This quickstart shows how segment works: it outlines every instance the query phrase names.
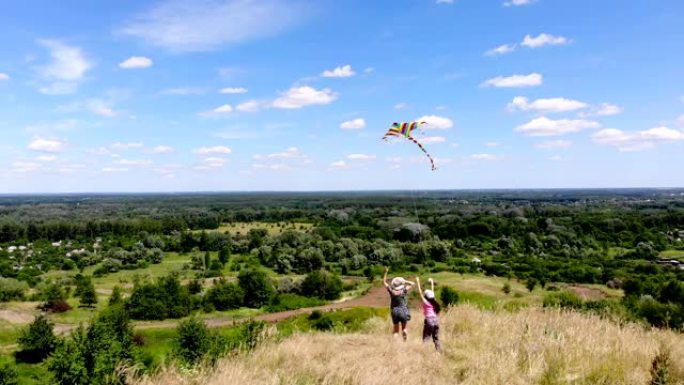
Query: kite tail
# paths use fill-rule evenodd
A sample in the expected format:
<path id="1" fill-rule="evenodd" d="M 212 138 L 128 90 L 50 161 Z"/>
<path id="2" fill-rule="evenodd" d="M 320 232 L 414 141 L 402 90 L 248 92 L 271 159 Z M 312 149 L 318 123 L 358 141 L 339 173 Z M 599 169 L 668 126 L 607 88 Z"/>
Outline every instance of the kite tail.
<path id="1" fill-rule="evenodd" d="M 425 149 L 417 140 L 410 136 L 406 138 L 410 140 L 413 142 L 423 151 L 430 161 L 432 167 L 432 171 L 435 171 L 437 168 L 435 164 L 434 160 L 432 157 Z"/>

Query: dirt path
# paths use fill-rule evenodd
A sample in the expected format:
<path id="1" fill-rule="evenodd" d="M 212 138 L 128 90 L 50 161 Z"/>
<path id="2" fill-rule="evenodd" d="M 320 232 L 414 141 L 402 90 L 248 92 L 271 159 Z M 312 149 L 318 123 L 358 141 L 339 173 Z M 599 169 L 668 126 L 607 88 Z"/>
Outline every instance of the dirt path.
<path id="1" fill-rule="evenodd" d="M 256 320 L 274 323 L 303 314 L 309 314 L 315 310 L 324 311 L 329 311 L 339 309 L 348 309 L 358 307 L 382 307 L 389 306 L 389 301 L 387 293 L 384 287 L 373 287 L 363 296 L 345 301 L 316 307 L 304 308 L 289 311 L 261 314 L 252 318 Z M 235 325 L 235 324 L 245 320 L 245 318 L 236 318 L 228 316 L 209 318 L 204 320 L 208 327 L 215 328 Z M 160 328 L 168 328 L 175 327 L 179 322 L 175 320 L 169 320 L 165 321 L 148 321 L 134 322 L 135 329 Z"/>

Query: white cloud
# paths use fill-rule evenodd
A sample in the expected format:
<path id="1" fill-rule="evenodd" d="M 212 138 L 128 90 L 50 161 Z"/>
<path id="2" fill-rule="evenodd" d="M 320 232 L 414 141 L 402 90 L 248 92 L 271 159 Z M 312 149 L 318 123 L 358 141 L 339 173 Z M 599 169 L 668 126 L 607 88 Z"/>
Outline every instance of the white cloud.
<path id="1" fill-rule="evenodd" d="M 211 147 L 202 147 L 194 150 L 193 152 L 196 154 L 202 155 L 219 154 L 228 154 L 232 152 L 232 151 L 229 147 L 223 146 L 215 146 Z"/>
<path id="2" fill-rule="evenodd" d="M 37 137 L 32 140 L 28 146 L 28 149 L 39 152 L 46 152 L 51 153 L 58 152 L 62 151 L 64 147 L 64 143 L 59 140 L 55 139 L 46 139 L 41 137 Z"/>
<path id="3" fill-rule="evenodd" d="M 152 163 L 150 160 L 142 159 L 131 160 L 129 159 L 121 159 L 116 162 L 116 163 L 123 166 L 146 166 L 151 164 Z"/>
<path id="4" fill-rule="evenodd" d="M 523 125 L 516 127 L 514 131 L 531 136 L 555 136 L 582 131 L 582 130 L 600 128 L 601 126 L 598 122 L 580 119 L 574 120 L 566 119 L 556 120 L 552 120 L 545 117 L 538 117 Z"/>
<path id="5" fill-rule="evenodd" d="M 395 104 L 394 109 L 399 110 L 406 109 L 410 107 L 411 106 L 407 103 L 402 102 L 400 103 Z"/>
<path id="6" fill-rule="evenodd" d="M 423 144 L 436 144 L 443 143 L 447 142 L 445 137 L 437 136 L 429 136 L 427 137 L 423 137 L 418 139 L 419 142 Z"/>
<path id="7" fill-rule="evenodd" d="M 514 6 L 520 6 L 532 4 L 532 3 L 537 0 L 508 0 L 504 2 L 503 5 L 507 7 Z"/>
<path id="8" fill-rule="evenodd" d="M 127 168 L 115 167 L 105 167 L 100 170 L 103 172 L 109 173 L 118 172 L 125 172 L 129 170 Z"/>
<path id="9" fill-rule="evenodd" d="M 369 74 L 373 73 L 374 71 L 375 73 L 375 68 L 373 67 L 368 67 L 364 69 L 364 73 Z"/>
<path id="10" fill-rule="evenodd" d="M 193 52 L 214 50 L 227 45 L 232 45 L 255 39 L 276 35 L 294 25 L 308 14 L 311 7 L 309 3 L 297 0 L 288 1 L 270 0 L 255 1 L 243 0 L 203 0 L 197 1 L 175 0 L 165 0 L 158 3 L 147 12 L 130 21 L 119 31 L 124 34 L 140 38 L 150 44 L 178 52 Z"/>
<path id="11" fill-rule="evenodd" d="M 287 91 L 281 94 L 281 96 L 273 101 L 272 106 L 276 108 L 287 109 L 298 109 L 310 105 L 326 105 L 331 103 L 337 99 L 337 94 L 328 89 L 317 90 L 308 86 L 303 86 L 299 87 L 293 87 Z"/>
<path id="12" fill-rule="evenodd" d="M 348 121 L 346 121 L 340 124 L 340 128 L 347 130 L 356 130 L 364 128 L 366 124 L 365 120 L 362 118 L 359 118 Z"/>
<path id="13" fill-rule="evenodd" d="M 132 56 L 119 64 L 119 67 L 123 69 L 139 69 L 148 68 L 152 66 L 153 62 L 150 58 L 139 56 Z"/>
<path id="14" fill-rule="evenodd" d="M 166 89 L 160 92 L 163 95 L 178 95 L 182 96 L 189 95 L 198 95 L 203 94 L 207 91 L 203 88 L 197 87 L 178 87 Z"/>
<path id="15" fill-rule="evenodd" d="M 228 104 L 224 104 L 214 109 L 212 112 L 216 114 L 225 114 L 229 113 L 233 111 L 233 107 L 232 106 Z"/>
<path id="16" fill-rule="evenodd" d="M 472 160 L 481 161 L 494 161 L 499 160 L 502 158 L 500 156 L 492 154 L 485 153 L 482 153 L 478 154 L 474 154 L 469 156 L 468 159 Z"/>
<path id="17" fill-rule="evenodd" d="M 347 156 L 347 159 L 352 160 L 369 161 L 377 159 L 375 155 L 360 154 L 351 154 Z"/>
<path id="18" fill-rule="evenodd" d="M 540 143 L 539 143 L 534 147 L 541 149 L 549 149 L 568 148 L 572 146 L 572 142 L 567 140 L 555 140 L 553 141 L 548 141 Z"/>
<path id="19" fill-rule="evenodd" d="M 541 85 L 543 82 L 543 75 L 536 73 L 532 73 L 527 75 L 514 75 L 506 77 L 501 76 L 484 81 L 481 86 L 486 87 L 509 88 L 532 87 Z"/>
<path id="20" fill-rule="evenodd" d="M 486 56 L 495 56 L 504 55 L 512 52 L 515 51 L 516 47 L 515 45 L 509 44 L 505 44 L 497 47 L 486 52 L 485 53 Z"/>
<path id="21" fill-rule="evenodd" d="M 644 131 L 628 132 L 617 129 L 604 129 L 596 133 L 592 136 L 592 140 L 596 143 L 616 147 L 622 152 L 631 152 L 647 150 L 655 147 L 657 143 L 684 141 L 684 131 L 677 130 L 666 127 L 656 127 Z"/>
<path id="22" fill-rule="evenodd" d="M 0 81 L 5 81 L 10 80 L 10 76 L 8 74 L 0 72 Z"/>
<path id="23" fill-rule="evenodd" d="M 514 98 L 512 102 L 508 104 L 508 109 L 511 111 L 533 111 L 541 113 L 556 113 L 580 110 L 588 107 L 589 105 L 583 102 L 576 100 L 561 98 L 537 99 L 531 102 L 525 97 L 518 96 Z"/>
<path id="24" fill-rule="evenodd" d="M 291 147 L 283 152 L 275 153 L 264 155 L 257 154 L 252 157 L 255 159 L 292 159 L 303 158 L 304 156 L 299 150 L 299 149 L 295 147 Z"/>
<path id="25" fill-rule="evenodd" d="M 80 48 L 66 45 L 59 41 L 46 39 L 44 40 L 39 40 L 39 44 L 46 48 L 50 51 L 51 61 L 47 64 L 37 68 L 38 73 L 42 78 L 51 83 L 40 88 L 39 91 L 44 94 L 55 95 L 74 93 L 76 91 L 78 84 L 92 65 L 85 57 Z"/>
<path id="26" fill-rule="evenodd" d="M 198 165 L 194 167 L 195 169 L 200 170 L 210 170 L 220 168 L 224 166 L 227 161 L 226 159 L 217 157 L 208 157 L 204 159 L 203 159 L 201 164 Z"/>
<path id="27" fill-rule="evenodd" d="M 620 114 L 625 110 L 621 107 L 613 104 L 607 103 L 603 103 L 596 107 L 592 114 L 599 116 L 611 116 Z"/>
<path id="28" fill-rule="evenodd" d="M 137 142 L 115 142 L 110 145 L 109 148 L 115 150 L 127 150 L 137 148 L 141 148 L 144 146 L 143 143 Z"/>
<path id="29" fill-rule="evenodd" d="M 326 77 L 332 77 L 339 78 L 350 77 L 355 75 L 355 72 L 352 70 L 351 65 L 345 65 L 343 66 L 334 68 L 333 70 L 325 70 L 321 75 L 321 76 Z"/>
<path id="30" fill-rule="evenodd" d="M 159 145 L 147 150 L 148 153 L 153 154 L 166 154 L 172 152 L 173 152 L 173 148 L 169 146 L 163 145 Z"/>
<path id="31" fill-rule="evenodd" d="M 346 162 L 341 160 L 340 161 L 336 161 L 331 163 L 330 166 L 331 168 L 342 169 L 347 168 L 348 166 Z"/>
<path id="32" fill-rule="evenodd" d="M 98 99 L 91 99 L 86 104 L 86 108 L 94 114 L 105 117 L 113 117 L 117 115 L 117 112 L 111 107 L 110 107 L 108 103 L 102 100 Z"/>
<path id="33" fill-rule="evenodd" d="M 421 122 L 426 122 L 426 124 L 421 127 L 427 130 L 430 129 L 434 129 L 443 130 L 452 128 L 455 125 L 451 119 L 445 117 L 434 115 L 425 115 L 415 120 Z"/>
<path id="34" fill-rule="evenodd" d="M 237 105 L 236 110 L 243 112 L 255 112 L 262 108 L 264 104 L 256 100 L 250 100 L 245 102 L 244 102 Z"/>
<path id="35" fill-rule="evenodd" d="M 454 0 L 436 0 L 436 3 L 439 4 L 453 4 L 454 2 Z"/>
<path id="36" fill-rule="evenodd" d="M 224 87 L 226 88 L 222 88 L 219 92 L 222 94 L 243 94 L 248 92 L 248 89 L 247 89 L 243 87 Z"/>
<path id="37" fill-rule="evenodd" d="M 570 40 L 565 37 L 561 36 L 556 36 L 544 33 L 542 33 L 534 38 L 529 34 L 525 36 L 521 45 L 531 48 L 537 48 L 542 47 L 548 45 L 562 45 L 570 43 Z"/>

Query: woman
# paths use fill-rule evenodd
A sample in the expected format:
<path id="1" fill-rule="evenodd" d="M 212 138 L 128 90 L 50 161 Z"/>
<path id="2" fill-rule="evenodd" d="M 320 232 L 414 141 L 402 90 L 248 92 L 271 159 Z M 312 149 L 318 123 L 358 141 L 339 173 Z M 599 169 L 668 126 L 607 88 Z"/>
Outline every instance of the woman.
<path id="1" fill-rule="evenodd" d="M 385 267 L 385 272 L 383 280 L 384 284 L 390 295 L 391 301 L 390 305 L 392 321 L 394 326 L 393 335 L 396 339 L 400 331 L 400 329 L 405 342 L 407 338 L 407 322 L 411 319 L 408 307 L 408 300 L 407 295 L 414 285 L 412 281 L 407 281 L 401 277 L 396 277 L 392 279 L 391 284 L 388 284 L 387 277 L 389 271 L 389 267 Z"/>

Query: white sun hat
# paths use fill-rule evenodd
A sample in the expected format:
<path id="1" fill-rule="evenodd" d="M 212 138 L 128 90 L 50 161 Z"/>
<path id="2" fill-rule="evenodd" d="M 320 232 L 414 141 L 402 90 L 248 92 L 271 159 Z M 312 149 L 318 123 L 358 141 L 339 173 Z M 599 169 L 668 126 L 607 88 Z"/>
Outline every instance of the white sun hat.
<path id="1" fill-rule="evenodd" d="M 404 289 L 405 279 L 402 277 L 396 277 L 392 279 L 391 284 L 392 288 L 395 290 L 402 290 Z"/>
<path id="2" fill-rule="evenodd" d="M 434 299 L 435 297 L 435 295 L 433 291 L 429 289 L 426 289 L 424 293 L 425 298 L 430 299 Z"/>

